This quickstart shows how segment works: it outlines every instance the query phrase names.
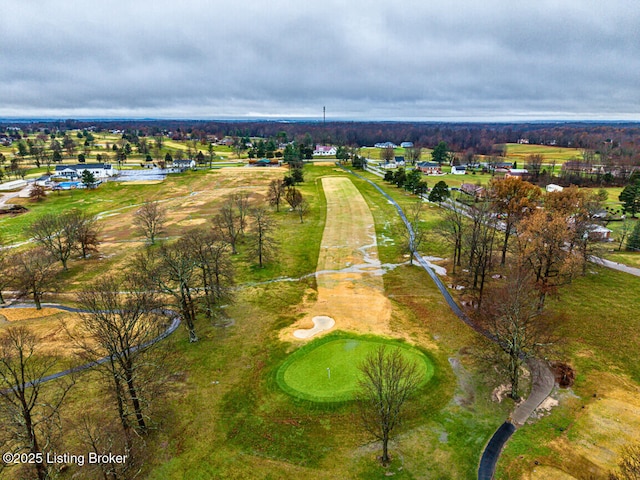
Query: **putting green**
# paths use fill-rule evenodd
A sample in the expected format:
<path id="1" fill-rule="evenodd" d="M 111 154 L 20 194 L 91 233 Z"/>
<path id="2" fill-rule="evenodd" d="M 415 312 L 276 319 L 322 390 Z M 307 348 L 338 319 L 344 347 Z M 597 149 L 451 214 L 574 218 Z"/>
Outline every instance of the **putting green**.
<path id="1" fill-rule="evenodd" d="M 433 377 L 434 367 L 430 359 L 417 349 L 405 344 L 375 337 L 333 335 L 318 339 L 293 353 L 278 370 L 277 381 L 281 388 L 291 395 L 299 398 L 316 402 L 336 402 L 353 400 L 357 390 L 360 373 L 359 367 L 366 357 L 382 345 L 386 345 L 390 348 L 399 348 L 407 360 L 415 361 L 423 378 L 422 386 Z"/>

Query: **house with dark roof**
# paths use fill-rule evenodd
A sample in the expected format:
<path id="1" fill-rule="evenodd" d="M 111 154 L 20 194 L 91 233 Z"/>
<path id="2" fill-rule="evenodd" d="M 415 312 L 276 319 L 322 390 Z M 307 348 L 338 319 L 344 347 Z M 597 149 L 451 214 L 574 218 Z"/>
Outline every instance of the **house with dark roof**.
<path id="1" fill-rule="evenodd" d="M 460 187 L 460 191 L 475 198 L 481 198 L 485 196 L 486 192 L 485 188 L 479 185 L 468 183 L 463 183 Z"/>
<path id="2" fill-rule="evenodd" d="M 425 162 L 420 162 L 416 164 L 416 168 L 422 172 L 428 175 L 433 174 L 440 174 L 442 173 L 440 164 L 436 162 L 432 162 L 424 161 Z"/>

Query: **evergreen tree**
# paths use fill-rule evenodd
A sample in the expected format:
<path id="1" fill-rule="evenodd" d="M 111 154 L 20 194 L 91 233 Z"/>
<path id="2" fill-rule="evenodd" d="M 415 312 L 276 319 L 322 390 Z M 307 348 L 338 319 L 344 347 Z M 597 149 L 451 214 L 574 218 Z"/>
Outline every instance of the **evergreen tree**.
<path id="1" fill-rule="evenodd" d="M 637 221 L 635 226 L 632 232 L 627 241 L 627 250 L 634 251 L 640 251 L 640 221 Z"/>
<path id="2" fill-rule="evenodd" d="M 435 146 L 431 154 L 431 156 L 433 161 L 439 164 L 447 163 L 449 160 L 449 150 L 447 145 L 444 141 L 440 141 L 436 147 Z"/>
<path id="3" fill-rule="evenodd" d="M 432 202 L 441 202 L 450 197 L 450 193 L 448 189 L 448 185 L 443 181 L 438 181 L 435 185 L 429 195 L 428 199 Z"/>
<path id="4" fill-rule="evenodd" d="M 623 210 L 627 213 L 631 213 L 632 217 L 635 219 L 636 213 L 640 212 L 640 180 L 636 180 L 635 183 L 626 186 L 623 190 L 619 196 L 619 200 L 623 203 Z"/>

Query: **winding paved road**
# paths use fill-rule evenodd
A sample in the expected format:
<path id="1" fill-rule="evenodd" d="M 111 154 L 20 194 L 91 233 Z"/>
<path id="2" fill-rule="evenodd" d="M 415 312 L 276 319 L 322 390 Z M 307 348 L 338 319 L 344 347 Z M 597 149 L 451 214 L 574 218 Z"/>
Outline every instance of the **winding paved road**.
<path id="1" fill-rule="evenodd" d="M 489 441 L 482 454 L 477 475 L 479 480 L 490 480 L 493 476 L 498 459 L 505 444 L 518 427 L 523 425 L 536 408 L 548 397 L 555 384 L 555 377 L 545 362 L 535 359 L 528 359 L 527 364 L 532 374 L 532 388 L 529 397 L 512 412 L 511 419 L 500 426 Z M 497 339 L 491 333 L 474 324 L 454 300 L 444 284 L 419 253 L 415 251 L 414 256 L 431 278 L 456 316 L 469 326 L 495 343 Z M 409 232 L 411 241 L 413 243 L 414 233 L 410 223 L 399 205 L 376 183 L 340 165 L 345 171 L 369 183 L 375 188 L 394 206 Z"/>

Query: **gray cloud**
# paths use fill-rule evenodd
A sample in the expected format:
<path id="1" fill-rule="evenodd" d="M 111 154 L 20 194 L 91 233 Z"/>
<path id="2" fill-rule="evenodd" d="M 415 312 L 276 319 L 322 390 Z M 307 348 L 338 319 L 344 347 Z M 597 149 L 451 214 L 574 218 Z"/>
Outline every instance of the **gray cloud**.
<path id="1" fill-rule="evenodd" d="M 4 5 L 0 25 L 0 116 L 148 116 L 210 117 L 229 116 L 317 116 L 324 104 L 333 118 L 410 119 L 639 118 L 640 92 L 636 87 L 640 70 L 640 11 L 631 0 L 583 0 L 510 2 L 505 0 L 429 2 L 409 0 L 399 3 L 386 0 L 258 1 L 116 1 L 61 2 L 28 0 Z"/>

